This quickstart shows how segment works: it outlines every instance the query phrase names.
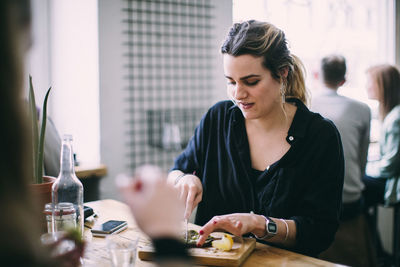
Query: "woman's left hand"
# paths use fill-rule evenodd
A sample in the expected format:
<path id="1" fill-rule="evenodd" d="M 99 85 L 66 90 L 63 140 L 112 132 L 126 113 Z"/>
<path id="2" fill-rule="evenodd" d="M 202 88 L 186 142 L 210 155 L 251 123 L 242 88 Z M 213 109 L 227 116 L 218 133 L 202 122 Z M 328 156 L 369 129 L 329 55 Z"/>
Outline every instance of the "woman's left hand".
<path id="1" fill-rule="evenodd" d="M 199 240 L 197 244 L 200 246 L 204 243 L 207 237 L 213 232 L 217 230 L 221 230 L 229 232 L 237 236 L 241 236 L 252 231 L 255 226 L 255 222 L 253 214 L 245 213 L 235 213 L 231 214 L 219 216 L 215 216 L 206 224 L 199 230 L 200 236 Z"/>

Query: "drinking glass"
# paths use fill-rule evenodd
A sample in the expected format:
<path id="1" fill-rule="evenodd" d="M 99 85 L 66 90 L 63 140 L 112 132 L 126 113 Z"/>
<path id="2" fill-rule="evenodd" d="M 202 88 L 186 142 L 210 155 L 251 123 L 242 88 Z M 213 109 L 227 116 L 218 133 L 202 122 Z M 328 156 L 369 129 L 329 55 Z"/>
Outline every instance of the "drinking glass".
<path id="1" fill-rule="evenodd" d="M 135 264 L 137 247 L 138 239 L 136 238 L 132 239 L 130 238 L 126 238 L 116 234 L 112 235 L 106 236 L 106 240 L 108 251 L 109 249 L 110 258 L 113 267 L 133 267 Z"/>

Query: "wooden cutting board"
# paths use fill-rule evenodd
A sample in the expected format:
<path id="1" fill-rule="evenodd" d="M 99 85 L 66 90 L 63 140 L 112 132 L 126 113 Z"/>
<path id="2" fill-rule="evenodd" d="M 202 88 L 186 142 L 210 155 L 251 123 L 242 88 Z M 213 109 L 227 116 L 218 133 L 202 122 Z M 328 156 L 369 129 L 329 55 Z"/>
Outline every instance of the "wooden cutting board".
<path id="1" fill-rule="evenodd" d="M 240 266 L 244 261 L 251 253 L 255 247 L 256 243 L 256 240 L 252 238 L 247 238 L 235 237 L 233 246 L 231 251 L 224 252 L 211 247 L 203 248 L 193 248 L 189 249 L 189 252 L 192 256 L 195 264 L 201 265 L 222 266 Z M 141 242 L 138 247 L 138 257 L 142 260 L 150 260 L 154 259 L 155 254 L 151 242 Z M 224 233 L 212 233 L 211 235 L 215 237 L 219 237 Z M 198 230 L 199 227 L 195 225 L 190 225 L 190 229 Z"/>

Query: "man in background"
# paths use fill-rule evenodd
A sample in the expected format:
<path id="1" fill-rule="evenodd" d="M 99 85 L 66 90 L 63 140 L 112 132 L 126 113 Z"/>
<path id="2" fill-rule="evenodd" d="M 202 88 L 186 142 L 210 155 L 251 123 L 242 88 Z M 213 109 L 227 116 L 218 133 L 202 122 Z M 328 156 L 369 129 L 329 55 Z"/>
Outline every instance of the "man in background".
<path id="1" fill-rule="evenodd" d="M 338 94 L 338 90 L 346 81 L 346 62 L 344 57 L 339 55 L 332 55 L 323 58 L 321 62 L 321 70 L 322 86 L 320 94 L 313 98 L 312 103 L 312 110 L 333 121 L 340 132 L 344 151 L 345 163 L 345 175 L 343 193 L 343 202 L 342 219 L 346 220 L 361 213 L 361 193 L 364 187 L 362 180 L 365 170 L 369 141 L 371 113 L 369 107 L 365 104 Z"/>
<path id="2" fill-rule="evenodd" d="M 369 145 L 371 113 L 369 107 L 365 104 L 338 94 L 338 90 L 346 81 L 346 61 L 344 57 L 340 55 L 330 55 L 322 59 L 320 75 L 321 79 L 322 87 L 319 94 L 312 99 L 311 110 L 319 113 L 324 117 L 333 121 L 340 133 L 343 146 L 345 165 L 345 171 L 342 201 L 341 223 L 333 244 L 321 257 L 326 260 L 353 266 L 373 266 L 376 260 L 373 252 L 371 240 L 366 235 L 369 231 L 365 220 L 362 214 L 362 193 L 364 186 L 362 179 L 364 175 L 367 159 L 367 154 Z"/>

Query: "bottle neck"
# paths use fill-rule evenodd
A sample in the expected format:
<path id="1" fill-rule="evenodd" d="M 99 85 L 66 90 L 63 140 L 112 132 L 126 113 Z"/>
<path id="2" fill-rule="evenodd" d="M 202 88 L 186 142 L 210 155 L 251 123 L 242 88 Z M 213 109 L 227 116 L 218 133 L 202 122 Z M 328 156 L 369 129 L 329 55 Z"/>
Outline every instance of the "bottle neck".
<path id="1" fill-rule="evenodd" d="M 74 174 L 74 162 L 72 146 L 72 142 L 68 140 L 63 140 L 62 145 L 61 155 L 60 166 L 60 174 L 66 174 L 71 173 L 69 174 Z"/>

